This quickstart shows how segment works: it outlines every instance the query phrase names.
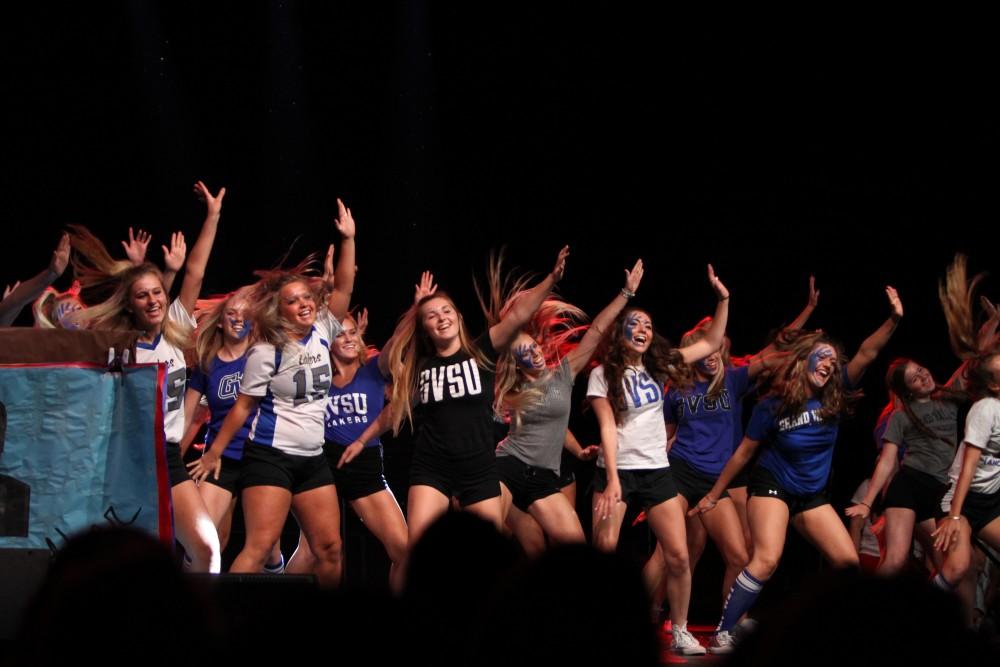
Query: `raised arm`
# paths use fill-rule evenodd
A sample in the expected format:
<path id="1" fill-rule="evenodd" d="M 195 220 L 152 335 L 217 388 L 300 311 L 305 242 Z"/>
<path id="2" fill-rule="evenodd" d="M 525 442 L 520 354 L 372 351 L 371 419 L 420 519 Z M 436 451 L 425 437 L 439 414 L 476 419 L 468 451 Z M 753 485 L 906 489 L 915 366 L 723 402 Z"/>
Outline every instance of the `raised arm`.
<path id="1" fill-rule="evenodd" d="M 349 307 L 354 285 L 356 260 L 355 237 L 355 222 L 349 207 L 348 209 L 338 197 L 338 216 L 334 223 L 341 236 L 340 252 L 337 262 L 333 287 L 329 294 L 327 305 L 331 313 L 339 320 L 347 314 Z M 328 259 L 332 261 L 333 245 L 328 253 Z"/>
<path id="2" fill-rule="evenodd" d="M 189 313 L 193 313 L 197 299 L 200 293 L 208 261 L 214 242 L 221 213 L 222 203 L 227 190 L 223 186 L 215 197 L 201 180 L 194 185 L 195 194 L 206 203 L 206 216 L 197 240 L 192 248 L 185 265 L 185 274 L 179 297 L 181 303 Z"/>
<path id="3" fill-rule="evenodd" d="M 567 356 L 572 373 L 575 375 L 587 365 L 602 338 L 609 327 L 638 289 L 644 272 L 643 262 L 639 258 L 631 271 L 625 269 L 625 286 L 615 297 L 596 317 L 579 343 Z"/>
<path id="4" fill-rule="evenodd" d="M 806 305 L 800 313 L 787 327 L 791 329 L 801 329 L 814 311 L 818 304 L 819 296 L 819 292 L 815 287 L 815 276 L 810 275 L 809 282 L 809 297 Z"/>
<path id="5" fill-rule="evenodd" d="M 688 346 L 679 349 L 685 363 L 693 363 L 708 356 L 720 348 L 723 342 L 728 318 L 728 310 L 730 295 L 728 290 L 716 275 L 711 264 L 708 264 L 708 275 L 709 281 L 718 298 L 716 311 L 711 324 L 704 338 Z"/>
<path id="6" fill-rule="evenodd" d="M 874 360 L 890 339 L 903 315 L 903 306 L 896 290 L 888 285 L 885 290 L 891 307 L 890 317 L 871 335 L 862 343 L 858 351 L 847 365 L 847 374 L 851 385 L 857 385 L 867 368 Z"/>
<path id="7" fill-rule="evenodd" d="M 490 328 L 489 333 L 490 339 L 494 349 L 499 352 L 506 350 L 514 339 L 521 328 L 526 325 L 548 295 L 553 287 L 562 277 L 565 271 L 566 258 L 569 254 L 569 247 L 565 246 L 559 252 L 556 263 L 551 273 L 536 286 L 526 291 L 516 300 L 502 320 Z"/>
<path id="8" fill-rule="evenodd" d="M 121 241 L 127 257 L 133 266 L 140 266 L 145 262 L 148 246 L 152 238 L 150 234 L 141 229 L 136 234 L 131 226 L 128 230 L 128 241 Z"/>
<path id="9" fill-rule="evenodd" d="M 10 326 L 24 307 L 39 297 L 45 289 L 63 274 L 69 262 L 70 252 L 70 239 L 68 234 L 64 233 L 53 253 L 47 268 L 32 278 L 17 285 L 10 292 L 0 303 L 0 326 Z"/>

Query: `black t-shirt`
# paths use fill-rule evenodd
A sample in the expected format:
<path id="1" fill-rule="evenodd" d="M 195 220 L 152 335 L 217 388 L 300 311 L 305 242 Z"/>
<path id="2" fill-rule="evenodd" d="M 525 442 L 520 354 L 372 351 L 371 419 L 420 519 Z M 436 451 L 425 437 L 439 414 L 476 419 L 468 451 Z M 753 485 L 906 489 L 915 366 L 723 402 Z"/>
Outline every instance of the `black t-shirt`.
<path id="1" fill-rule="evenodd" d="M 459 460 L 480 457 L 485 453 L 492 455 L 495 449 L 492 405 L 494 398 L 495 367 L 483 368 L 463 349 L 447 357 L 436 356 L 426 360 L 419 369 L 417 401 L 414 411 L 417 428 L 415 439 L 416 452 Z M 494 349 L 487 331 L 474 342 L 491 364 L 495 364 L 498 355 Z"/>

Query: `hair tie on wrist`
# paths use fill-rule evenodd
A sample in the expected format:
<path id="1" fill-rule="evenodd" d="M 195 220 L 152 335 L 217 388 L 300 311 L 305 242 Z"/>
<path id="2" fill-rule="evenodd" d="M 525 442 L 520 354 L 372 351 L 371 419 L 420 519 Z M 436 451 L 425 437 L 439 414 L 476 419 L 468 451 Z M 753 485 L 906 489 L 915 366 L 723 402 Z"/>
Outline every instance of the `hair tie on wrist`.
<path id="1" fill-rule="evenodd" d="M 623 287 L 620 293 L 625 299 L 630 299 L 636 296 L 636 292 L 630 290 L 626 287 Z"/>

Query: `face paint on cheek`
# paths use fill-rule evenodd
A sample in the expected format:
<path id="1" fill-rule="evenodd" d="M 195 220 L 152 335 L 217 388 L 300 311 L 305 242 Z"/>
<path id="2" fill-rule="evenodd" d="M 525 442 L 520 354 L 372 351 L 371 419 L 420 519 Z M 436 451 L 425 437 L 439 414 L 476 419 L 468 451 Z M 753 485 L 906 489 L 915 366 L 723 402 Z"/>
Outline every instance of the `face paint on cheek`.
<path id="1" fill-rule="evenodd" d="M 624 332 L 626 340 L 632 341 L 634 332 L 638 324 L 638 316 L 632 314 L 624 321 Z"/>
<path id="2" fill-rule="evenodd" d="M 819 364 L 824 360 L 833 357 L 833 350 L 826 348 L 822 348 L 811 353 L 808 358 L 808 369 L 810 373 L 816 372 Z"/>
<path id="3" fill-rule="evenodd" d="M 696 366 L 703 374 L 710 375 L 712 374 L 712 370 L 708 364 L 708 359 L 703 359 L 696 362 Z"/>
<path id="4" fill-rule="evenodd" d="M 533 368 L 533 364 L 531 351 L 531 347 L 528 345 L 517 345 L 513 351 L 514 357 L 517 365 L 523 368 Z"/>
<path id="5" fill-rule="evenodd" d="M 244 320 L 242 324 L 242 328 L 237 334 L 237 339 L 242 340 L 246 338 L 250 333 L 252 329 L 252 324 L 249 320 Z M 230 320 L 231 327 L 234 326 L 233 320 Z"/>

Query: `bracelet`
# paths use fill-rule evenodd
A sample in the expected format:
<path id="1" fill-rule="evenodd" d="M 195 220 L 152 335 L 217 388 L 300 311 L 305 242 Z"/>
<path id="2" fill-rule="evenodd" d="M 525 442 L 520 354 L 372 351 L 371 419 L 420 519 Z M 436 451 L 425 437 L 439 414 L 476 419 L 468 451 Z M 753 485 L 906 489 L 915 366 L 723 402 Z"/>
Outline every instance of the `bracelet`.
<path id="1" fill-rule="evenodd" d="M 636 292 L 630 290 L 626 287 L 623 287 L 620 292 L 621 296 L 627 299 L 630 299 L 636 296 Z"/>
<path id="2" fill-rule="evenodd" d="M 871 506 L 863 501 L 859 501 L 858 505 L 859 504 L 861 504 L 865 506 L 870 510 L 872 509 Z"/>
<path id="3" fill-rule="evenodd" d="M 718 300 L 720 303 L 726 301 L 730 299 L 730 295 L 725 297 Z"/>
<path id="4" fill-rule="evenodd" d="M 959 516 L 949 516 L 948 518 L 955 521 L 959 521 L 961 518 L 960 514 Z"/>

